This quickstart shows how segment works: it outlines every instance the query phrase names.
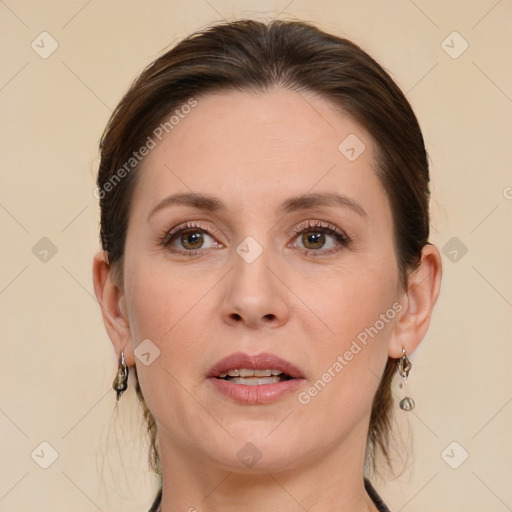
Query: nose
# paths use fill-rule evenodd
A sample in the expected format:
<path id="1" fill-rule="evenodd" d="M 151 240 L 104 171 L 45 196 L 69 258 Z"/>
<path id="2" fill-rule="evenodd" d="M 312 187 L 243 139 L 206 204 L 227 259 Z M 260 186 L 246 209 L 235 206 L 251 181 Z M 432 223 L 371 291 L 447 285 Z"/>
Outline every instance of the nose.
<path id="1" fill-rule="evenodd" d="M 290 316 L 289 293 L 281 280 L 276 276 L 277 272 L 270 267 L 267 251 L 263 252 L 257 259 L 251 262 L 244 260 L 239 254 L 234 254 L 234 266 L 228 275 L 224 283 L 224 296 L 221 307 L 222 320 L 231 325 L 243 324 L 250 328 L 270 327 L 275 328 L 286 324 Z"/>

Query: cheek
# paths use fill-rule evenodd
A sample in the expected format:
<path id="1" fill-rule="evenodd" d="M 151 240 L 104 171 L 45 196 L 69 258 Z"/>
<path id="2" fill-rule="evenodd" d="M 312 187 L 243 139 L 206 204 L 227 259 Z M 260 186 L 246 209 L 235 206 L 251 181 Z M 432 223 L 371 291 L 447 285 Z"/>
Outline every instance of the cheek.
<path id="1" fill-rule="evenodd" d="M 194 283 L 186 282 L 180 278 L 180 269 L 174 269 L 160 257 L 155 258 L 150 251 L 145 252 L 127 244 L 125 266 L 125 285 L 129 323 L 135 346 L 143 339 L 148 338 L 160 345 L 166 333 L 172 334 L 175 326 L 183 319 L 194 306 Z"/>
<path id="2" fill-rule="evenodd" d="M 330 328 L 328 333 L 316 339 L 317 372 L 313 384 L 304 399 L 318 402 L 314 407 L 325 407 L 341 420 L 349 411 L 357 417 L 371 406 L 371 398 L 376 391 L 387 359 L 387 348 L 397 314 L 400 305 L 397 301 L 397 274 L 384 258 L 361 269 L 339 273 L 327 284 L 310 296 L 311 303 L 318 305 L 322 321 Z"/>
<path id="3" fill-rule="evenodd" d="M 142 340 L 150 339 L 160 352 L 154 366 L 166 369 L 181 380 L 195 374 L 196 367 L 204 356 L 204 343 L 208 343 L 211 336 L 210 322 L 201 320 L 207 317 L 211 318 L 212 313 L 204 310 L 213 306 L 210 302 L 202 300 L 211 285 L 205 281 L 193 282 L 189 279 L 180 278 L 179 270 L 171 269 L 166 265 L 161 268 L 152 264 L 133 266 L 126 283 L 128 316 L 134 350 Z M 152 375 L 147 369 L 136 360 L 140 377 L 154 380 L 160 377 L 156 374 Z M 165 378 L 167 385 L 171 384 L 168 374 Z"/>
<path id="4" fill-rule="evenodd" d="M 305 291 L 309 289 L 308 296 L 312 304 L 318 304 L 321 317 L 330 328 L 332 337 L 343 343 L 357 336 L 360 332 L 374 324 L 393 304 L 397 298 L 397 275 L 392 258 L 380 257 L 366 258 L 365 264 L 350 266 L 342 269 L 322 281 L 317 281 L 321 286 L 313 287 L 305 281 Z M 386 322 L 386 328 L 382 329 L 384 335 L 389 330 Z"/>

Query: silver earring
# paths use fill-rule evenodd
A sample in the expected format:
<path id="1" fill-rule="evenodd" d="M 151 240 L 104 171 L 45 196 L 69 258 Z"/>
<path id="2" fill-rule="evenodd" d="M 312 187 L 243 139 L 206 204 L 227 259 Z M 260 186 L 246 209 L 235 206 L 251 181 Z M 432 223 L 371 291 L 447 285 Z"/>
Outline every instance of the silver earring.
<path id="1" fill-rule="evenodd" d="M 123 392 L 127 389 L 128 381 L 129 369 L 125 362 L 124 353 L 125 352 L 121 352 L 121 356 L 118 368 L 116 375 L 112 384 L 113 389 L 116 391 L 117 396 L 116 397 L 118 402 Z"/>
<path id="2" fill-rule="evenodd" d="M 405 397 L 399 402 L 399 406 L 402 410 L 407 411 L 412 411 L 415 407 L 415 403 L 413 399 L 407 395 L 407 379 L 410 371 L 412 367 L 412 364 L 408 358 L 406 354 L 405 348 L 403 346 L 402 351 L 402 356 L 398 362 L 398 372 L 400 376 L 404 382 Z"/>

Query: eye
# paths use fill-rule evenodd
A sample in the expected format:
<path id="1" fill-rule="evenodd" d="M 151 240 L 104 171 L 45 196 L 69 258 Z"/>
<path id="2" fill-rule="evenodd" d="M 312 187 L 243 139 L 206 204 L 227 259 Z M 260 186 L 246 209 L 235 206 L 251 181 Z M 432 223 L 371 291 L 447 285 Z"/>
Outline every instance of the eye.
<path id="1" fill-rule="evenodd" d="M 205 228 L 193 223 L 187 223 L 187 224 L 179 226 L 165 233 L 160 242 L 162 246 L 169 248 L 174 252 L 180 252 L 188 256 L 196 254 L 202 250 L 222 246 L 209 233 Z"/>
<path id="2" fill-rule="evenodd" d="M 349 244 L 349 239 L 346 235 L 331 224 L 318 221 L 308 221 L 305 226 L 301 225 L 293 231 L 297 236 L 294 243 L 299 243 L 299 247 L 305 250 L 307 255 L 312 255 L 312 256 L 337 252 L 341 247 L 345 247 Z"/>

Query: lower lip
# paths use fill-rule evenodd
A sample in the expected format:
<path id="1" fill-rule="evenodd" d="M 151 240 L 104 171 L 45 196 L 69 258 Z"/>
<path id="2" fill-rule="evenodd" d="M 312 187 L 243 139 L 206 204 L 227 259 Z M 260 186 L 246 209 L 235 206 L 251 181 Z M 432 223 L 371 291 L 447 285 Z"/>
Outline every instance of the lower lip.
<path id="1" fill-rule="evenodd" d="M 235 384 L 223 379 L 214 377 L 207 379 L 213 384 L 217 391 L 227 396 L 240 403 L 248 405 L 269 403 L 274 401 L 287 394 L 297 390 L 304 381 L 302 378 L 296 378 L 271 384 L 255 385 L 251 385 Z"/>

